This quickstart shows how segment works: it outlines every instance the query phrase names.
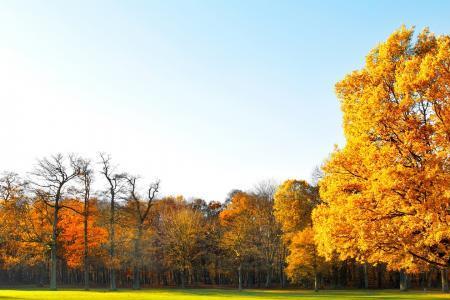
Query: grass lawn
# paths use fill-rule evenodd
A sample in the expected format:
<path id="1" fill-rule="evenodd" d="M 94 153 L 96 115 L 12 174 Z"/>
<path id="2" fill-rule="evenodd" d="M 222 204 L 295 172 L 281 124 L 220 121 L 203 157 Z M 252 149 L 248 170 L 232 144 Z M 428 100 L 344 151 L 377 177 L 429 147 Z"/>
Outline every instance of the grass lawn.
<path id="1" fill-rule="evenodd" d="M 275 299 L 279 300 L 288 299 L 392 299 L 450 299 L 450 294 L 444 294 L 437 292 L 423 292 L 417 291 L 401 292 L 392 290 L 374 291 L 361 291 L 357 290 L 343 291 L 322 291 L 315 293 L 312 291 L 291 291 L 269 290 L 246 290 L 240 293 L 232 290 L 206 289 L 188 289 L 184 290 L 170 289 L 153 289 L 137 291 L 123 290 L 116 292 L 112 292 L 101 290 L 86 291 L 74 290 L 46 291 L 47 290 L 29 289 L 25 290 L 15 289 L 0 289 L 0 300 L 58 300 L 62 299 L 75 300 L 113 300 L 117 299 L 142 300 L 150 299 L 161 300 L 203 299 L 214 300 L 237 299 L 247 300 L 262 299 Z"/>

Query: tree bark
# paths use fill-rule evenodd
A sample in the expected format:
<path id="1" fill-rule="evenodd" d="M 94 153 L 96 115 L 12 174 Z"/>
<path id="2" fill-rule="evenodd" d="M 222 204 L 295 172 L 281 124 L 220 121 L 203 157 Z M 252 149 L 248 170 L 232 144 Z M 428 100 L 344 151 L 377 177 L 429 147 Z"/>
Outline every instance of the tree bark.
<path id="1" fill-rule="evenodd" d="M 41 262 L 38 264 L 39 268 L 39 272 L 38 277 L 39 275 L 38 282 L 38 287 L 43 287 L 44 285 L 44 275 L 46 267 L 44 263 L 42 262 Z"/>
<path id="2" fill-rule="evenodd" d="M 317 292 L 318 292 L 319 289 L 318 284 L 319 284 L 318 281 L 317 263 L 317 258 L 315 246 L 313 248 L 313 263 L 314 281 L 314 291 Z"/>
<path id="3" fill-rule="evenodd" d="M 110 290 L 117 290 L 116 281 L 115 259 L 115 236 L 114 223 L 115 219 L 114 214 L 115 216 L 115 210 L 114 195 L 112 192 L 110 211 L 110 225 L 109 223 L 110 229 L 110 264 L 111 262 L 110 271 Z"/>
<path id="4" fill-rule="evenodd" d="M 317 271 L 315 269 L 314 274 L 314 291 L 317 292 L 319 291 L 319 280 Z"/>
<path id="5" fill-rule="evenodd" d="M 369 285 L 368 274 L 368 264 L 366 261 L 363 266 L 364 278 L 364 288 L 367 289 L 368 289 Z"/>
<path id="6" fill-rule="evenodd" d="M 185 274 L 184 270 L 181 270 L 181 288 L 184 289 L 185 287 Z"/>
<path id="7" fill-rule="evenodd" d="M 407 289 L 407 275 L 403 270 L 401 271 L 400 272 L 400 291 L 406 291 Z"/>
<path id="8" fill-rule="evenodd" d="M 55 203 L 53 219 L 52 231 L 51 252 L 51 260 L 50 281 L 50 289 L 52 290 L 56 290 L 57 288 L 57 255 L 57 234 L 58 212 L 58 208 L 59 204 L 57 199 Z"/>
<path id="9" fill-rule="evenodd" d="M 84 269 L 84 288 L 85 290 L 89 290 L 89 275 L 88 254 L 88 203 L 85 199 L 84 210 L 84 255 L 83 259 Z"/>
<path id="10" fill-rule="evenodd" d="M 281 254 L 279 263 L 280 271 L 280 275 L 281 287 L 285 289 L 286 283 L 284 271 L 284 263 L 286 259 L 285 250 L 286 252 L 284 244 L 282 244 Z"/>
<path id="11" fill-rule="evenodd" d="M 241 291 L 242 291 L 242 262 L 240 262 L 238 268 L 238 290 Z"/>
<path id="12" fill-rule="evenodd" d="M 136 289 L 140 289 L 140 266 L 141 256 L 140 247 L 142 236 L 142 223 L 138 225 L 135 241 L 134 250 L 134 256 L 133 261 L 134 259 L 133 270 L 133 289 L 138 290 Z"/>
<path id="13" fill-rule="evenodd" d="M 271 282 L 271 277 L 272 269 L 270 268 L 268 268 L 266 276 L 265 288 L 270 288 Z"/>
<path id="14" fill-rule="evenodd" d="M 448 275 L 448 268 L 443 268 L 439 271 L 441 271 L 441 280 L 442 292 L 447 293 L 449 292 Z"/>

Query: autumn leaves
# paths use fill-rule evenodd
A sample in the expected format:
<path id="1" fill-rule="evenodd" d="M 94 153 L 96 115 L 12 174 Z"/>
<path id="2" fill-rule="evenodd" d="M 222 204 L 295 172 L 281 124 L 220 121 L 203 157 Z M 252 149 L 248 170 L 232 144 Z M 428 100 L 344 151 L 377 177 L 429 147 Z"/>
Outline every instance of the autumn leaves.
<path id="1" fill-rule="evenodd" d="M 341 103 L 344 119 L 344 130 L 347 142 L 344 148 L 335 150 L 323 167 L 325 175 L 320 184 L 321 199 L 325 202 L 315 209 L 313 216 L 316 242 L 319 253 L 330 259 L 337 252 L 341 259 L 352 258 L 373 264 L 386 263 L 391 269 L 417 272 L 426 270 L 431 266 L 446 270 L 450 263 L 450 163 L 449 159 L 450 121 L 450 36 L 435 36 L 426 30 L 419 34 L 415 42 L 413 30 L 402 27 L 368 54 L 365 67 L 348 75 L 336 85 L 336 91 Z"/>

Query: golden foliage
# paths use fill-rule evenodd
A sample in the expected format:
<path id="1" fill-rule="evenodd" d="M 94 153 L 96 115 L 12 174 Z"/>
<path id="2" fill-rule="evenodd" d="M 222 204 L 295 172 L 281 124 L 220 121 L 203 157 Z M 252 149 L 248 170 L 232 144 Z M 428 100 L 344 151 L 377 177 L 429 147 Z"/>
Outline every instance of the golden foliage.
<path id="1" fill-rule="evenodd" d="M 275 194 L 275 201 L 274 205 L 275 215 L 282 227 L 284 240 L 288 247 L 289 253 L 287 260 L 288 265 L 286 269 L 287 275 L 293 280 L 298 280 L 302 276 L 312 276 L 316 277 L 325 263 L 323 258 L 318 257 L 312 224 L 311 214 L 313 210 L 320 202 L 317 187 L 312 186 L 305 181 L 301 180 L 287 180 L 278 188 Z"/>
<path id="2" fill-rule="evenodd" d="M 341 101 L 345 134 L 347 143 L 343 149 L 336 149 L 323 168 L 325 176 L 320 185 L 321 198 L 326 202 L 315 210 L 313 216 L 319 252 L 329 259 L 335 251 L 343 258 L 351 257 L 373 263 L 384 262 L 394 269 L 407 269 L 415 271 L 427 264 L 444 266 L 448 264 L 450 252 L 450 194 L 448 190 L 450 182 L 449 148 L 450 136 L 450 36 L 436 37 L 427 30 L 419 34 L 415 44 L 413 40 L 414 30 L 402 27 L 368 54 L 365 67 L 348 75 L 336 85 L 336 92 Z"/>

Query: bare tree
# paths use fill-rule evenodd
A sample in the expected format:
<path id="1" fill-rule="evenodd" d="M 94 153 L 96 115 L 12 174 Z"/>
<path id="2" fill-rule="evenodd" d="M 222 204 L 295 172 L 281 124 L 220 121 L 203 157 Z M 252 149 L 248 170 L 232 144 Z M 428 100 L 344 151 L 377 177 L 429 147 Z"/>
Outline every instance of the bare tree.
<path id="1" fill-rule="evenodd" d="M 50 290 L 56 290 L 57 286 L 56 280 L 57 274 L 57 248 L 58 226 L 58 216 L 59 210 L 65 207 L 62 203 L 64 196 L 68 189 L 68 183 L 79 175 L 81 171 L 79 159 L 73 155 L 69 155 L 67 158 L 61 154 L 58 154 L 38 160 L 35 170 L 32 172 L 33 180 L 34 190 L 39 199 L 41 199 L 45 204 L 53 209 L 51 248 L 51 260 L 50 283 Z"/>
<path id="2" fill-rule="evenodd" d="M 311 185 L 314 186 L 318 186 L 319 181 L 324 177 L 324 174 L 321 168 L 321 167 L 316 165 L 313 170 L 311 174 Z"/>
<path id="3" fill-rule="evenodd" d="M 21 202 L 24 191 L 27 183 L 22 180 L 19 175 L 13 172 L 5 172 L 0 179 L 0 207 L 6 211 L 19 206 L 17 202 Z M 6 218 L 0 218 L 0 233 L 6 230 L 7 227 L 6 224 L 7 223 Z"/>
<path id="4" fill-rule="evenodd" d="M 278 185 L 275 180 L 271 179 L 267 179 L 259 182 L 254 186 L 253 191 L 254 189 L 254 194 L 264 198 L 269 202 L 273 202 L 273 198 L 276 191 L 278 187 Z"/>
<path id="5" fill-rule="evenodd" d="M 20 178 L 19 175 L 13 172 L 5 172 L 0 179 L 0 199 L 1 199 L 5 202 L 7 202 L 12 198 L 22 193 L 27 184 L 27 183 Z"/>
<path id="6" fill-rule="evenodd" d="M 89 290 L 89 265 L 88 232 L 88 228 L 89 208 L 90 198 L 91 186 L 93 179 L 93 171 L 91 168 L 91 162 L 88 160 L 82 160 L 81 165 L 81 172 L 79 177 L 83 187 L 83 203 L 84 201 L 82 216 L 83 214 L 83 225 L 84 247 L 83 259 L 84 277 L 84 286 L 85 290 Z"/>
<path id="7" fill-rule="evenodd" d="M 160 181 L 158 180 L 150 184 L 147 190 L 146 198 L 140 196 L 137 190 L 137 183 L 138 177 L 134 176 L 127 176 L 127 180 L 129 189 L 129 196 L 127 200 L 131 202 L 136 221 L 135 223 L 136 229 L 134 240 L 133 270 L 133 289 L 140 289 L 141 254 L 141 249 L 142 237 L 145 223 L 148 217 L 154 199 L 159 190 Z"/>
<path id="8" fill-rule="evenodd" d="M 119 174 L 115 172 L 115 167 L 111 163 L 111 157 L 103 153 L 100 153 L 100 156 L 102 168 L 101 172 L 106 180 L 108 185 L 107 194 L 109 198 L 110 202 L 109 229 L 110 247 L 109 251 L 110 259 L 110 290 L 117 290 L 116 281 L 116 264 L 115 241 L 115 212 L 116 200 L 118 196 L 123 192 L 123 183 L 125 178 L 124 174 Z"/>

